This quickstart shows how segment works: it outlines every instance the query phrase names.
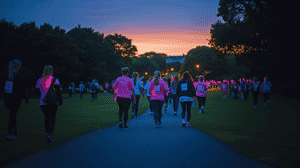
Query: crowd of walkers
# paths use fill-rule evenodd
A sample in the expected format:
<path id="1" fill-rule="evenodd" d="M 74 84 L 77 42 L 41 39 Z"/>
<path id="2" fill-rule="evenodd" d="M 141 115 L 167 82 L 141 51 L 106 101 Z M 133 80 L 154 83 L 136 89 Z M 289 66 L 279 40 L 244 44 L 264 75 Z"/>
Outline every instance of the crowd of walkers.
<path id="1" fill-rule="evenodd" d="M 272 85 L 267 76 L 264 78 L 264 82 L 260 83 L 256 77 L 250 80 L 241 79 L 237 81 L 231 80 L 232 81 L 223 80 L 223 82 L 207 81 L 201 74 L 195 82 L 188 72 L 184 72 L 181 80 L 175 75 L 173 79 L 161 78 L 161 74 L 158 70 L 154 72 L 154 76 L 143 84 L 137 72 L 132 73 L 132 78 L 128 77 L 129 73 L 129 68 L 124 66 L 121 71 L 122 76 L 118 78 L 109 85 L 107 81 L 103 86 L 105 95 L 109 92 L 115 94 L 119 109 L 119 128 L 128 128 L 127 122 L 128 118 L 128 111 L 132 103 L 132 111 L 131 118 L 137 118 L 140 96 L 146 94 L 149 101 L 150 111 L 150 115 L 154 115 L 155 128 L 159 127 L 162 123 L 161 119 L 163 115 L 162 110 L 167 111 L 168 102 L 173 102 L 174 115 L 177 115 L 179 101 L 182 108 L 181 118 L 182 116 L 182 126 L 191 126 L 190 122 L 191 116 L 191 109 L 194 102 L 194 98 L 197 98 L 199 107 L 199 113 L 204 113 L 205 102 L 207 96 L 206 92 L 208 88 L 220 87 L 223 93 L 224 101 L 229 90 L 231 96 L 234 100 L 238 99 L 240 93 L 242 102 L 247 101 L 249 93 L 253 96 L 254 108 L 257 108 L 258 96 L 260 91 L 263 94 L 265 105 L 270 102 L 269 96 Z M 49 143 L 53 143 L 52 135 L 54 130 L 56 114 L 58 107 L 63 104 L 62 97 L 61 88 L 59 80 L 53 76 L 53 67 L 50 65 L 45 65 L 41 78 L 37 80 L 35 94 L 40 98 L 39 105 L 45 117 L 45 137 Z M 16 140 L 16 135 L 20 129 L 16 127 L 16 115 L 21 104 L 23 96 L 28 105 L 28 99 L 25 93 L 24 82 L 23 76 L 19 73 L 22 63 L 18 60 L 14 60 L 9 63 L 9 71 L 4 83 L 4 94 L 5 92 L 4 103 L 9 110 L 10 114 L 8 125 L 8 133 L 5 139 L 11 141 Z M 92 101 L 97 98 L 97 93 L 100 86 L 97 80 L 93 80 L 84 85 L 82 81 L 79 87 L 81 100 L 85 91 L 90 92 Z M 71 99 L 75 91 L 75 86 L 73 82 L 69 86 L 69 98 Z M 187 112 L 187 123 L 184 119 Z M 124 123 L 121 121 L 124 114 Z"/>

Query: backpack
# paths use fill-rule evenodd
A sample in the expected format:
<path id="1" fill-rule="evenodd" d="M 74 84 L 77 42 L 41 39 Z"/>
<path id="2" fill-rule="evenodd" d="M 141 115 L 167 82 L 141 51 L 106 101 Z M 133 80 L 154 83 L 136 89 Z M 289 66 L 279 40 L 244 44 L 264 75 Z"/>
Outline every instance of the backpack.
<path id="1" fill-rule="evenodd" d="M 58 101 L 57 97 L 56 92 L 54 89 L 54 83 L 56 79 L 57 78 L 53 78 L 52 82 L 49 89 L 48 90 L 46 95 L 44 99 L 43 100 L 45 104 L 46 102 L 46 105 L 57 105 Z"/>

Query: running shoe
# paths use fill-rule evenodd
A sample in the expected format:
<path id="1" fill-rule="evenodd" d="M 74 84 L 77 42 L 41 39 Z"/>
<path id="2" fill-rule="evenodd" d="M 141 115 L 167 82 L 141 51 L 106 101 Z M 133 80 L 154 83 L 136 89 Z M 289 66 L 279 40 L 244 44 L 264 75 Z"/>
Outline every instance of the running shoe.
<path id="1" fill-rule="evenodd" d="M 257 108 L 257 106 L 254 106 L 254 108 Z"/>
<path id="2" fill-rule="evenodd" d="M 158 122 L 158 125 L 161 125 L 162 122 L 160 122 L 162 121 Z"/>
<path id="3" fill-rule="evenodd" d="M 159 126 L 159 124 L 157 123 L 155 123 L 155 128 L 158 128 Z"/>
<path id="4" fill-rule="evenodd" d="M 191 126 L 189 122 L 187 122 L 186 125 L 188 127 L 190 127 Z"/>
<path id="5" fill-rule="evenodd" d="M 153 115 L 154 113 L 155 112 L 150 112 L 150 115 Z"/>
<path id="6" fill-rule="evenodd" d="M 270 103 L 269 99 L 268 102 L 267 100 L 268 104 Z"/>
<path id="7" fill-rule="evenodd" d="M 52 134 L 46 134 L 46 138 L 48 141 L 48 143 L 54 143 L 52 138 L 51 135 Z"/>
<path id="8" fill-rule="evenodd" d="M 129 128 L 126 124 L 124 127 L 125 128 Z"/>
<path id="9" fill-rule="evenodd" d="M 186 125 L 184 121 L 182 123 L 183 128 L 184 126 L 185 128 L 185 124 Z"/>
<path id="10" fill-rule="evenodd" d="M 131 118 L 134 118 L 134 114 L 132 112 Z"/>
<path id="11" fill-rule="evenodd" d="M 19 131 L 19 128 L 15 129 L 17 130 L 13 130 L 13 136 L 16 136 Z"/>
<path id="12" fill-rule="evenodd" d="M 16 137 L 10 134 L 7 134 L 6 139 L 8 141 L 12 141 L 16 140 Z"/>
<path id="13" fill-rule="evenodd" d="M 177 115 L 177 112 L 174 112 L 174 115 Z"/>
<path id="14" fill-rule="evenodd" d="M 139 116 L 135 115 L 136 118 L 139 118 L 137 117 Z"/>
<path id="15" fill-rule="evenodd" d="M 123 128 L 123 124 L 120 120 L 119 124 L 119 128 Z"/>
<path id="16" fill-rule="evenodd" d="M 202 110 L 200 108 L 199 113 L 202 113 Z"/>
<path id="17" fill-rule="evenodd" d="M 266 102 L 264 105 L 265 106 L 267 106 Z"/>

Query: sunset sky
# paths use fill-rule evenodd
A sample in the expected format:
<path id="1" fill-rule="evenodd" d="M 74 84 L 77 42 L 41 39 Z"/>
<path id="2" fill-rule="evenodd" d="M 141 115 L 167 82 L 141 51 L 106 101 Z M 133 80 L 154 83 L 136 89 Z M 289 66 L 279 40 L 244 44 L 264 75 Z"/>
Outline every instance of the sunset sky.
<path id="1" fill-rule="evenodd" d="M 219 0 L 207 0 L 203 1 L 195 0 L 153 0 L 149 1 L 125 0 L 101 0 L 97 1 L 77 0 L 32 0 L 28 1 L 16 0 L 0 0 L 0 14 L 1 18 L 19 25 L 25 22 L 35 21 L 36 25 L 39 27 L 45 23 L 49 23 L 54 27 L 58 26 L 67 31 L 78 26 L 79 24 L 83 27 L 90 27 L 99 32 L 105 35 L 118 33 L 132 40 L 132 44 L 136 46 L 139 54 L 152 51 L 160 53 L 164 53 L 170 56 L 174 56 L 186 54 L 190 49 L 204 45 L 208 46 L 208 41 L 205 39 L 210 39 L 210 29 L 212 24 L 219 20 L 223 21 L 221 17 L 217 17 L 217 12 Z"/>

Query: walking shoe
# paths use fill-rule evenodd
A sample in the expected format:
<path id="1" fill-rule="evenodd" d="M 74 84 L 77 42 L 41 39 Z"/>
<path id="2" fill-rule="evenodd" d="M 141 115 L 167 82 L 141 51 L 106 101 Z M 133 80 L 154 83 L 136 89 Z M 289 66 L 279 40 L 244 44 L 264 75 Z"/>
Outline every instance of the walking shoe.
<path id="1" fill-rule="evenodd" d="M 125 128 L 129 128 L 126 124 L 124 127 Z"/>
<path id="2" fill-rule="evenodd" d="M 51 135 L 52 134 L 46 134 L 46 138 L 48 141 L 48 143 L 54 143 L 52 138 Z"/>
<path id="3" fill-rule="evenodd" d="M 120 120 L 119 124 L 119 128 L 123 128 L 123 124 Z"/>
<path id="4" fill-rule="evenodd" d="M 177 112 L 174 112 L 174 115 L 177 115 Z"/>
<path id="5" fill-rule="evenodd" d="M 17 130 L 13 130 L 13 136 L 16 136 L 19 131 L 19 128 L 15 129 Z"/>
<path id="6" fill-rule="evenodd" d="M 155 113 L 151 112 L 150 111 L 150 115 L 153 115 Z"/>
<path id="7" fill-rule="evenodd" d="M 265 106 L 267 106 L 266 102 L 264 105 Z"/>
<path id="8" fill-rule="evenodd" d="M 202 113 L 202 110 L 200 108 L 199 113 Z"/>
<path id="9" fill-rule="evenodd" d="M 268 104 L 270 103 L 269 99 L 268 102 L 267 100 Z"/>
<path id="10" fill-rule="evenodd" d="M 257 106 L 254 106 L 254 108 L 257 108 Z"/>
<path id="11" fill-rule="evenodd" d="M 185 121 L 183 119 L 182 123 L 182 126 L 185 127 Z"/>
<path id="12" fill-rule="evenodd" d="M 132 112 L 131 118 L 134 118 L 134 114 Z"/>
<path id="13" fill-rule="evenodd" d="M 10 134 L 7 134 L 6 139 L 8 141 L 12 141 L 16 140 L 16 137 Z"/>
<path id="14" fill-rule="evenodd" d="M 162 121 L 158 122 L 158 125 L 161 125 L 162 122 L 160 122 Z"/>
<path id="15" fill-rule="evenodd" d="M 159 124 L 157 123 L 155 123 L 155 128 L 158 128 L 159 126 Z"/>
<path id="16" fill-rule="evenodd" d="M 136 118 L 139 118 L 137 117 L 139 116 L 135 115 Z"/>
<path id="17" fill-rule="evenodd" d="M 189 122 L 187 122 L 186 125 L 188 127 L 190 127 L 191 126 Z"/>

